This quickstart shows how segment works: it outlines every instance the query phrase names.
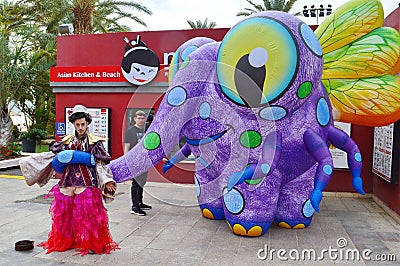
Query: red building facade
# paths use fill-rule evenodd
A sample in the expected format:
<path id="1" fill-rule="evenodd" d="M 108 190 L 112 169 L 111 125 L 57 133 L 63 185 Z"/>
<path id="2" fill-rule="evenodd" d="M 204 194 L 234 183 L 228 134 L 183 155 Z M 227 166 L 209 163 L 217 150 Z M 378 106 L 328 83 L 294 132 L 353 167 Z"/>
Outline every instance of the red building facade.
<path id="1" fill-rule="evenodd" d="M 163 96 L 168 87 L 168 65 L 174 52 L 181 44 L 196 36 L 208 37 L 220 42 L 229 29 L 214 29 L 212 30 L 189 30 L 118 33 L 81 35 L 71 35 L 59 36 L 57 40 L 57 65 L 51 69 L 51 85 L 56 95 L 56 122 L 60 125 L 66 125 L 66 108 L 72 107 L 76 104 L 82 104 L 90 108 L 107 108 L 109 112 L 108 126 L 109 150 L 113 159 L 123 155 L 123 134 L 127 127 L 127 111 L 132 108 L 151 109 L 156 111 Z M 148 84 L 137 87 L 125 80 L 121 73 L 121 63 L 124 53 L 125 42 L 123 38 L 134 39 L 139 36 L 158 57 L 160 61 L 160 70 L 154 80 Z M 400 214 L 400 193 L 397 185 L 380 184 L 384 182 L 372 174 L 372 157 L 374 128 L 352 125 L 351 136 L 359 146 L 363 159 L 362 175 L 364 183 L 364 190 L 368 193 L 376 193 L 390 207 Z M 149 181 L 188 183 L 193 183 L 194 162 L 183 162 L 173 168 L 165 174 L 161 173 L 162 162 L 149 172 Z M 351 175 L 349 170 L 336 169 L 326 190 L 333 192 L 354 192 L 351 183 Z M 60 138 L 65 132 L 61 130 L 56 137 Z M 382 196 L 386 194 L 392 194 L 388 197 Z"/>

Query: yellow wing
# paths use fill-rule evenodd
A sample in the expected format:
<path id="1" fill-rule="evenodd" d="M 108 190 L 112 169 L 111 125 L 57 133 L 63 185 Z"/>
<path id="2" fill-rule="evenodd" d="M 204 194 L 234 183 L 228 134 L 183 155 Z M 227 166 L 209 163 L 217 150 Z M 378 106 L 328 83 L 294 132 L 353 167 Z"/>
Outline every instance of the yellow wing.
<path id="1" fill-rule="evenodd" d="M 324 68 L 322 76 L 322 82 L 327 90 L 332 102 L 335 120 L 339 121 L 371 126 L 377 126 L 389 124 L 400 119 L 400 80 L 395 75 L 400 71 L 400 35 L 395 29 L 383 27 L 383 11 L 381 3 L 377 0 L 353 0 L 340 7 L 317 28 L 316 34 L 321 43 L 324 56 Z"/>
<path id="2" fill-rule="evenodd" d="M 399 61 L 400 55 L 400 50 L 398 49 L 400 41 L 400 35 L 394 28 L 382 27 L 376 29 L 350 44 L 328 53 L 324 54 L 324 69 L 322 79 L 327 79 L 333 77 L 348 78 L 353 79 L 357 78 L 374 77 L 389 74 L 397 74 L 398 70 L 397 62 Z"/>
<path id="3" fill-rule="evenodd" d="M 340 121 L 368 126 L 377 126 L 390 124 L 400 119 L 400 114 L 399 110 L 400 106 L 399 96 L 400 80 L 400 76 L 386 75 L 381 77 L 361 79 L 341 79 L 321 80 L 328 91 L 333 108 L 333 113 L 335 121 Z"/>

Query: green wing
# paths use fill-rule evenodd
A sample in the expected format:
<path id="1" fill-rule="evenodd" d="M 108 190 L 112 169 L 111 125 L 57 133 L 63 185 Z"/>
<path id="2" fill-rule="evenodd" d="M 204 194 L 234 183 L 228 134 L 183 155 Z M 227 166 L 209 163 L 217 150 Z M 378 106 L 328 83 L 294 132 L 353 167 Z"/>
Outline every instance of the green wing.
<path id="1" fill-rule="evenodd" d="M 325 79 L 330 77 L 351 78 L 349 79 L 379 76 L 389 74 L 397 74 L 396 64 L 400 56 L 398 47 L 400 42 L 400 36 L 394 28 L 382 27 L 376 29 L 350 44 L 344 46 L 338 49 L 325 54 L 324 55 L 324 69 L 322 78 Z"/>
<path id="2" fill-rule="evenodd" d="M 318 27 L 316 34 L 321 43 L 324 56 L 324 68 L 322 76 L 322 82 L 327 90 L 333 106 L 335 120 L 339 121 L 372 126 L 377 126 L 389 124 L 400 119 L 400 84 L 399 77 L 394 76 L 400 71 L 400 35 L 395 29 L 383 27 L 383 11 L 381 3 L 376 0 L 352 0 L 339 8 Z"/>
<path id="3" fill-rule="evenodd" d="M 327 53 L 342 47 L 356 40 L 375 29 L 382 26 L 384 21 L 383 17 L 383 8 L 379 0 L 354 0 L 348 2 L 337 9 L 328 17 L 321 24 L 316 30 L 315 33 L 319 40 L 324 53 Z"/>

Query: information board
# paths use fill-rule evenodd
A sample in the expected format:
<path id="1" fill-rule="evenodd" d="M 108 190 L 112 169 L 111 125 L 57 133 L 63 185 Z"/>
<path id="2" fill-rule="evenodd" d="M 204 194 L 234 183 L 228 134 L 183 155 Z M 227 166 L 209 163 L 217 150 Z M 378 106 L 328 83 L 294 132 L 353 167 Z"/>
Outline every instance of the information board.
<path id="1" fill-rule="evenodd" d="M 348 169 L 347 157 L 347 153 L 339 149 L 332 145 L 330 145 L 329 149 L 331 153 L 333 161 L 334 167 L 334 168 L 341 169 Z M 351 124 L 347 123 L 339 122 L 334 121 L 334 126 L 339 129 L 343 130 L 345 132 L 350 136 L 351 132 Z"/>
<path id="2" fill-rule="evenodd" d="M 110 138 L 110 108 L 103 108 L 97 107 L 95 108 L 87 108 L 92 117 L 92 121 L 89 127 L 89 131 L 91 134 L 107 139 L 103 143 L 107 151 L 110 153 L 110 149 L 111 145 L 109 138 Z M 65 109 L 66 121 L 66 134 L 74 134 L 74 128 L 73 124 L 68 121 L 68 116 L 72 113 L 73 107 L 68 107 Z"/>
<path id="3" fill-rule="evenodd" d="M 399 145 L 400 139 L 400 122 L 398 122 L 391 124 L 387 126 L 379 127 L 374 127 L 374 138 L 373 161 L 373 167 L 372 171 L 377 175 L 386 181 L 393 184 L 398 184 L 399 157 L 399 153 L 400 149 Z"/>

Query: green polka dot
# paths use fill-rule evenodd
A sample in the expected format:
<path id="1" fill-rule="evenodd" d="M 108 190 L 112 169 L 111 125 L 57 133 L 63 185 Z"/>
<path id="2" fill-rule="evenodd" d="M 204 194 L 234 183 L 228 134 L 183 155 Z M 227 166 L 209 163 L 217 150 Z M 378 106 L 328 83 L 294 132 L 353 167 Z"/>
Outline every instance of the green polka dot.
<path id="1" fill-rule="evenodd" d="M 245 180 L 246 183 L 250 185 L 256 185 L 260 183 L 263 179 L 264 178 L 261 178 L 257 179 Z"/>
<path id="2" fill-rule="evenodd" d="M 259 132 L 252 130 L 248 130 L 250 131 L 243 132 L 240 137 L 240 142 L 244 147 L 249 148 L 253 148 L 257 147 L 261 144 L 262 140 L 261 135 Z"/>
<path id="3" fill-rule="evenodd" d="M 161 141 L 160 136 L 155 132 L 149 132 L 144 138 L 143 143 L 144 147 L 148 150 L 153 150 L 157 149 L 160 145 Z"/>
<path id="4" fill-rule="evenodd" d="M 187 66 L 190 61 L 190 59 L 188 56 L 184 61 L 184 63 L 183 61 L 179 69 L 180 70 L 181 70 Z"/>
<path id="5" fill-rule="evenodd" d="M 303 83 L 302 83 L 298 89 L 297 94 L 299 98 L 303 99 L 307 97 L 311 92 L 312 88 L 312 83 L 308 81 L 307 81 Z"/>

